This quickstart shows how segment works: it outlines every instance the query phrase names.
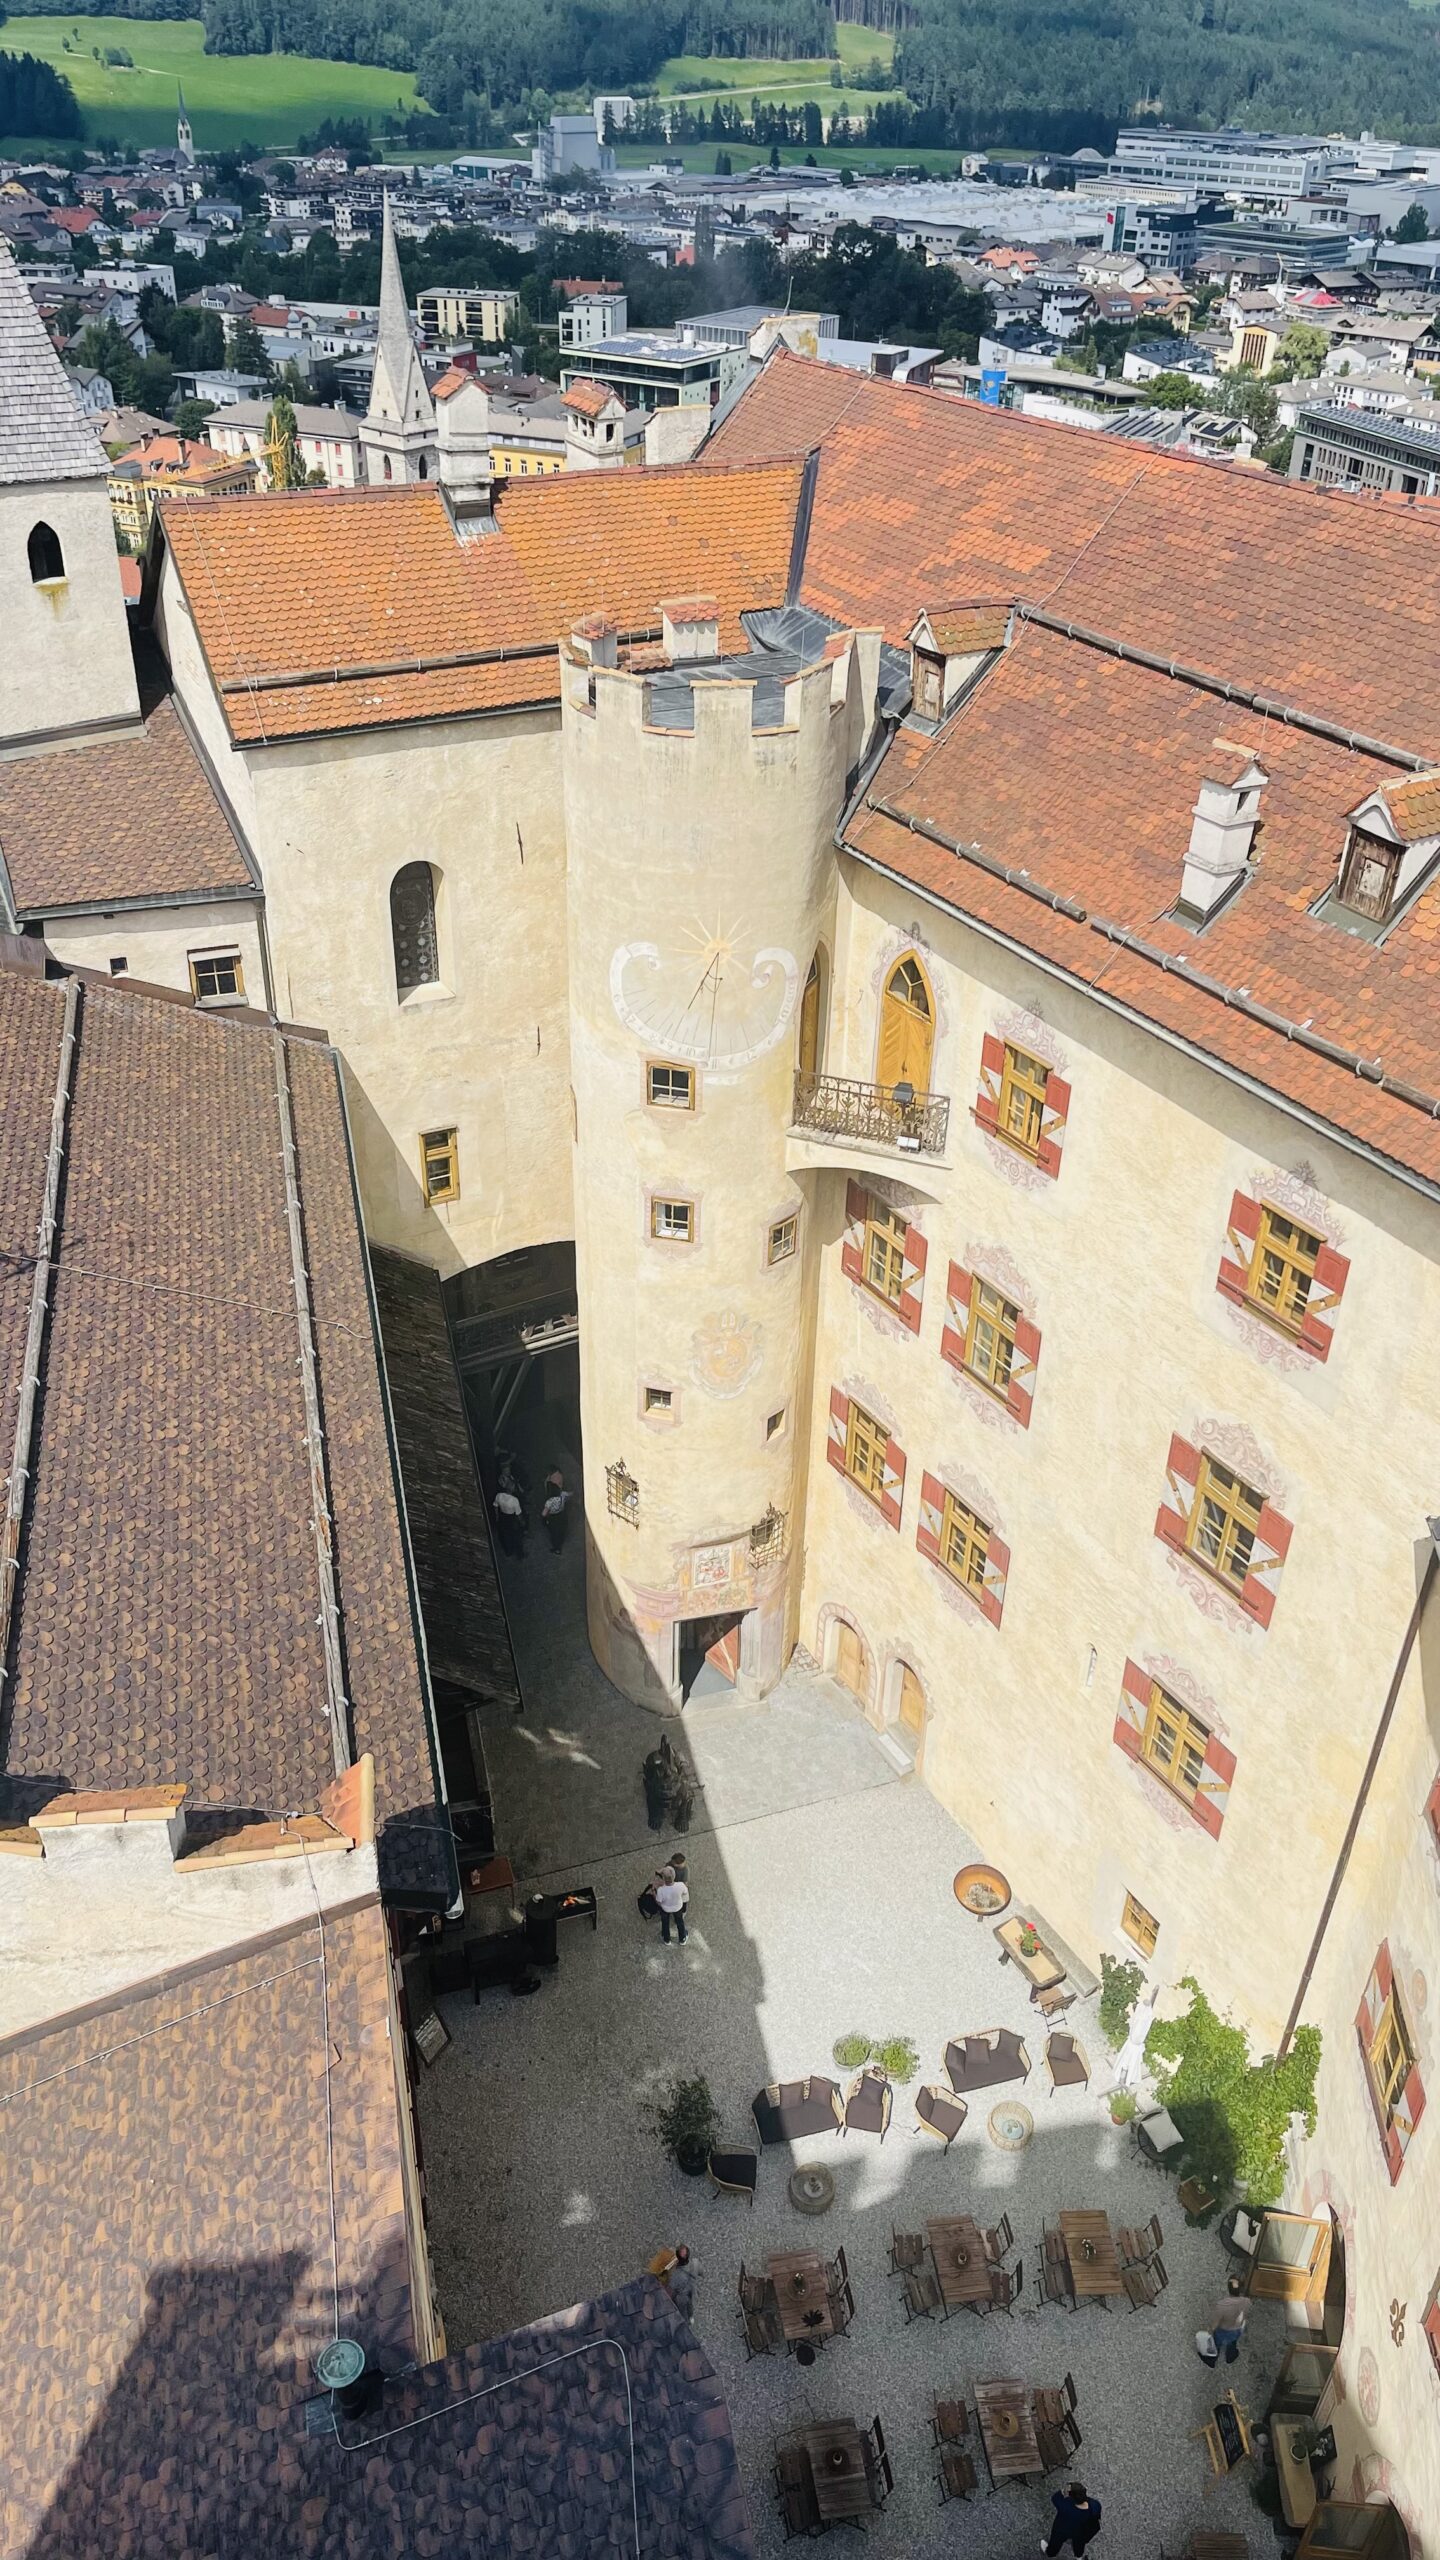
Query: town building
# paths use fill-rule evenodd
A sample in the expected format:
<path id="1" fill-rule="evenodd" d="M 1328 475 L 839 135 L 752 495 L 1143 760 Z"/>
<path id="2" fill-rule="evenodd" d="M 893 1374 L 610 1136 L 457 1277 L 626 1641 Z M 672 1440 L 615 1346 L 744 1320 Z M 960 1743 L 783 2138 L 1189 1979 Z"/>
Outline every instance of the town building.
<path id="1" fill-rule="evenodd" d="M 429 287 L 419 294 L 416 307 L 421 335 L 427 345 L 433 346 L 468 340 L 497 346 L 516 335 L 515 324 L 520 305 L 518 292 L 495 287 Z"/>
<path id="2" fill-rule="evenodd" d="M 1289 467 L 1289 478 L 1323 488 L 1412 497 L 1433 497 L 1440 488 L 1440 427 L 1377 414 L 1373 408 L 1327 400 L 1323 394 L 1297 407 Z"/>
<path id="3" fill-rule="evenodd" d="M 719 404 L 727 390 L 744 376 L 748 359 L 741 350 L 697 342 L 682 325 L 677 335 L 632 332 L 568 351 L 562 359 L 561 386 L 566 392 L 583 380 L 607 383 L 629 406 L 646 412 L 667 407 L 711 408 Z"/>
<path id="4" fill-rule="evenodd" d="M 609 339 L 624 336 L 628 329 L 628 299 L 623 289 L 572 290 L 562 286 L 565 299 L 558 318 L 558 340 L 561 351 L 594 346 Z"/>
<path id="5" fill-rule="evenodd" d="M 1333 168 L 1349 164 L 1352 148 L 1342 140 L 1244 131 L 1235 127 L 1207 133 L 1149 126 L 1120 130 L 1107 174 L 1127 186 L 1131 180 L 1189 195 L 1234 196 L 1252 204 L 1282 204 L 1287 198 L 1306 195 L 1323 182 Z"/>
<path id="6" fill-rule="evenodd" d="M 360 420 L 344 409 L 295 402 L 296 448 L 307 472 L 323 474 L 324 483 L 334 489 L 361 486 L 364 476 L 361 459 Z M 217 411 L 206 424 L 206 438 L 216 452 L 235 461 L 248 457 L 257 466 L 257 487 L 269 486 L 266 454 L 270 433 L 271 402 L 260 400 L 237 403 Z"/>
<path id="7" fill-rule="evenodd" d="M 438 471 L 438 441 L 434 405 L 417 349 L 401 277 L 389 194 L 383 206 L 381 289 L 376 347 L 367 409 L 360 431 L 366 477 L 373 484 L 433 479 Z"/>
<path id="8" fill-rule="evenodd" d="M 593 114 L 552 114 L 547 125 L 543 126 L 531 157 L 531 174 L 536 185 L 543 185 L 552 179 L 574 175 L 609 176 L 615 169 L 614 149 L 603 141 Z"/>
<path id="9" fill-rule="evenodd" d="M 257 464 L 244 453 L 221 453 L 213 443 L 188 439 L 163 431 L 119 452 L 111 462 L 107 484 L 117 533 L 128 548 L 141 549 L 147 536 L 161 488 L 199 497 L 231 496 L 254 488 L 257 477 Z"/>

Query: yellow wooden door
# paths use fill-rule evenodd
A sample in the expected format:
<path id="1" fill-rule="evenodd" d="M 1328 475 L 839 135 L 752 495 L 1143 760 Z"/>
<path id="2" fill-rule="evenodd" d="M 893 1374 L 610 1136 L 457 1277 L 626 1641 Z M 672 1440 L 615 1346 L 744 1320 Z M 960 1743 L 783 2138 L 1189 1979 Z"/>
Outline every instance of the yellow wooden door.
<path id="1" fill-rule="evenodd" d="M 800 1022 L 798 1063 L 802 1073 L 818 1072 L 820 1041 L 820 974 L 818 959 L 812 960 L 802 999 Z"/>
<path id="2" fill-rule="evenodd" d="M 929 1091 L 933 1040 L 933 1016 L 928 986 L 923 972 L 914 957 L 905 956 L 890 973 L 882 999 L 877 1081 L 886 1087 L 908 1082 L 917 1094 Z"/>
<path id="3" fill-rule="evenodd" d="M 838 1681 L 858 1699 L 863 1699 L 866 1687 L 864 1646 L 856 1630 L 845 1621 L 838 1623 L 835 1662 L 835 1675 Z"/>
<path id="4" fill-rule="evenodd" d="M 909 1665 L 905 1663 L 902 1667 L 898 1707 L 898 1720 L 905 1733 L 917 1743 L 923 1735 L 925 1723 L 925 1702 L 923 1689 L 918 1678 Z"/>

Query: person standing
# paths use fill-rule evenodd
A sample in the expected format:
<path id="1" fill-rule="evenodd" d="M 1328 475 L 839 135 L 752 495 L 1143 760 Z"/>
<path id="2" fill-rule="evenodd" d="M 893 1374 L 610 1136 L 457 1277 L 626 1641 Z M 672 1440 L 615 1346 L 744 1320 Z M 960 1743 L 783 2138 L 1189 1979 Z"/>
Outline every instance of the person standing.
<path id="1" fill-rule="evenodd" d="M 522 1501 L 509 1477 L 501 1479 L 493 1504 L 498 1535 L 503 1553 L 511 1557 L 522 1557 L 524 1552 L 524 1518 Z"/>
<path id="2" fill-rule="evenodd" d="M 1099 2500 L 1090 2497 L 1081 2482 L 1072 2481 L 1066 2490 L 1052 2493 L 1055 2521 L 1048 2538 L 1039 2547 L 1052 2560 L 1068 2547 L 1076 2555 L 1082 2554 L 1100 2530 L 1102 2510 Z"/>
<path id="3" fill-rule="evenodd" d="M 655 1893 L 661 1917 L 663 1943 L 670 1944 L 672 1917 L 675 1921 L 678 1943 L 686 1944 L 687 1930 L 685 1915 L 689 1900 L 689 1885 L 677 1878 L 673 1866 L 668 1865 L 661 1870 L 656 1882 Z"/>
<path id="4" fill-rule="evenodd" d="M 1248 2305 L 1241 2278 L 1233 2276 L 1228 2279 L 1227 2294 L 1213 2316 L 1209 2339 L 1213 2352 L 1207 2353 L 1203 2342 L 1206 2332 L 1197 2333 L 1197 2349 L 1204 2363 L 1213 2366 L 1222 2359 L 1231 2365 L 1237 2360 L 1248 2317 Z"/>
<path id="5" fill-rule="evenodd" d="M 565 1540 L 569 1494 L 560 1471 L 557 1467 L 546 1477 L 541 1510 L 541 1514 L 552 1553 L 561 1553 Z"/>
<path id="6" fill-rule="evenodd" d="M 646 2271 L 664 2284 L 682 2315 L 689 2319 L 693 2310 L 695 2270 L 692 2253 L 688 2245 L 681 2242 L 672 2248 L 661 2249 L 649 2263 Z"/>

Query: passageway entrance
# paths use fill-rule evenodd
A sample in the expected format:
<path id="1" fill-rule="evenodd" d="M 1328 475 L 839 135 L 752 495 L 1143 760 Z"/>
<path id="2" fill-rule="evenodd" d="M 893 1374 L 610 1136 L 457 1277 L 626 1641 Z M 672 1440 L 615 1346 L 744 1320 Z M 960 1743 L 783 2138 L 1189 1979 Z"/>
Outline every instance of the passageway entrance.
<path id="1" fill-rule="evenodd" d="M 677 1626 L 677 1678 L 682 1705 L 709 1696 L 721 1695 L 734 1690 L 739 1666 L 743 1611 L 680 1621 Z"/>

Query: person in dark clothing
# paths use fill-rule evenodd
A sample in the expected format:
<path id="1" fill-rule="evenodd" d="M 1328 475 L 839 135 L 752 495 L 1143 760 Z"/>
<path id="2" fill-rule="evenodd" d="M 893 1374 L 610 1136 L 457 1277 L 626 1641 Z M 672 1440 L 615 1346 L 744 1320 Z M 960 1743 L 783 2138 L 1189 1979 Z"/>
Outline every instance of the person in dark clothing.
<path id="1" fill-rule="evenodd" d="M 567 1521 L 567 1509 L 570 1497 L 561 1472 L 557 1467 L 546 1477 L 541 1509 L 543 1521 L 551 1550 L 558 1554 L 564 1546 Z"/>
<path id="2" fill-rule="evenodd" d="M 1082 2554 L 1100 2530 L 1102 2511 L 1100 2501 L 1088 2496 L 1083 2484 L 1072 2480 L 1067 2490 L 1052 2493 L 1055 2521 L 1048 2538 L 1041 2543 L 1041 2550 L 1052 2560 L 1068 2547 L 1077 2555 Z"/>

